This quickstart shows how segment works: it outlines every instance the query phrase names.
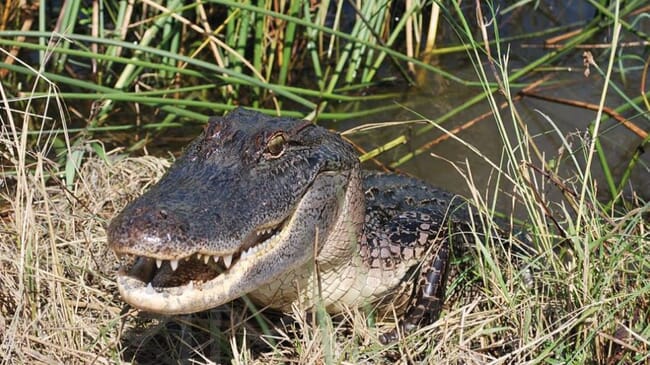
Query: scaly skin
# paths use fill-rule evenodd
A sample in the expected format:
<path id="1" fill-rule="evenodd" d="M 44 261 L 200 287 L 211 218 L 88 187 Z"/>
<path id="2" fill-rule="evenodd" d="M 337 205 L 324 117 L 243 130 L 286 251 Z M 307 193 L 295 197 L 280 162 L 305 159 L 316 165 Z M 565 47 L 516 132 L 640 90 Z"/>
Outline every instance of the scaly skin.
<path id="1" fill-rule="evenodd" d="M 108 230 L 108 245 L 119 255 L 135 258 L 119 271 L 117 281 L 122 298 L 135 307 L 148 311 L 167 314 L 191 313 L 215 307 L 245 295 L 262 306 L 289 312 L 293 303 L 309 307 L 318 302 L 334 313 L 353 306 L 374 305 L 381 311 L 393 310 L 404 316 L 400 327 L 407 331 L 437 318 L 442 304 L 450 254 L 463 248 L 466 237 L 457 233 L 468 232 L 470 218 L 460 199 L 415 179 L 391 174 L 361 172 L 356 152 L 336 134 L 306 122 L 287 118 L 275 118 L 238 108 L 226 116 L 212 118 L 202 134 L 194 140 L 161 180 L 142 196 L 129 204 L 111 223 Z M 397 332 L 393 331 L 381 338 L 385 341 L 394 340 Z"/>

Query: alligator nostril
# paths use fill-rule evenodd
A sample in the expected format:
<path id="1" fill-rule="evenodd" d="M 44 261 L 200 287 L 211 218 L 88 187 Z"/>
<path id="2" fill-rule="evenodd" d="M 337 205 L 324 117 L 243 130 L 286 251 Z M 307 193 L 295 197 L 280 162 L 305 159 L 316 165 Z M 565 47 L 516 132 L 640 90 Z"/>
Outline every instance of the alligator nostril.
<path id="1" fill-rule="evenodd" d="M 161 209 L 158 213 L 159 213 L 159 217 L 163 219 L 167 219 L 168 218 L 168 214 L 166 210 L 165 209 Z"/>

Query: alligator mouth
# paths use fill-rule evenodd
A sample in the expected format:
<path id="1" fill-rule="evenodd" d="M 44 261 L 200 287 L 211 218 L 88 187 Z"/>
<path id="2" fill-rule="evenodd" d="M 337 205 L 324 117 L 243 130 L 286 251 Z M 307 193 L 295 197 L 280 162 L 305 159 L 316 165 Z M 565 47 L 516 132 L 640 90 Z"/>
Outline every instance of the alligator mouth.
<path id="1" fill-rule="evenodd" d="M 218 275 L 226 272 L 239 261 L 262 250 L 267 243 L 276 235 L 280 229 L 278 225 L 276 228 L 256 230 L 254 237 L 244 240 L 247 244 L 243 245 L 243 249 L 237 252 L 225 255 L 195 253 L 179 259 L 168 260 L 130 254 L 121 254 L 128 261 L 123 263 L 121 273 L 140 280 L 153 288 L 163 288 L 187 285 L 194 282 L 199 283 L 211 280 Z"/>
<path id="2" fill-rule="evenodd" d="M 118 287 L 123 299 L 135 307 L 148 311 L 166 314 L 179 314 L 196 312 L 220 305 L 241 295 L 230 295 L 232 283 L 237 283 L 236 277 L 245 274 L 263 257 L 278 248 L 283 241 L 292 216 L 276 225 L 270 225 L 256 230 L 243 240 L 239 250 L 228 254 L 193 253 L 177 259 L 160 259 L 144 255 L 116 252 L 122 262 L 117 278 Z M 217 293 L 216 298 L 211 293 Z"/>
<path id="3" fill-rule="evenodd" d="M 205 246 L 197 244 L 197 249 L 182 256 L 156 257 L 156 253 L 138 252 L 132 247 L 142 247 L 147 245 L 127 245 L 121 242 L 109 242 L 118 256 L 131 253 L 129 262 L 122 266 L 117 275 L 117 285 L 122 299 L 138 309 L 161 314 L 184 314 L 197 312 L 213 308 L 257 290 L 275 291 L 278 285 L 292 283 L 290 273 L 314 259 L 314 251 L 320 249 L 319 243 L 325 242 L 330 232 L 330 225 L 346 217 L 339 214 L 338 208 L 347 206 L 348 196 L 347 184 L 350 176 L 346 173 L 325 171 L 318 174 L 283 218 L 271 221 L 259 226 L 240 241 L 232 244 L 236 249 L 225 251 L 204 252 Z M 152 242 L 147 246 L 160 247 L 160 242 Z M 327 198 L 341 196 L 343 201 Z M 276 303 L 266 303 L 272 307 Z M 343 197 L 338 193 L 345 191 Z M 109 228 L 109 241 L 111 237 Z"/>

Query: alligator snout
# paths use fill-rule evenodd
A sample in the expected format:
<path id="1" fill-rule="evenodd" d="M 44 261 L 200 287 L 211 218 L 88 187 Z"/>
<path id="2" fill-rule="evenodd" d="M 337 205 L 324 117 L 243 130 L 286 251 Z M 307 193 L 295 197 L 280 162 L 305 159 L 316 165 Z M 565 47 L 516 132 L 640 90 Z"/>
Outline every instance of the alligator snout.
<path id="1" fill-rule="evenodd" d="M 166 207 L 143 205 L 133 206 L 123 212 L 111 222 L 108 231 L 108 241 L 111 248 L 116 252 L 139 255 L 145 252 L 150 256 L 165 259 L 175 259 L 179 250 L 176 246 L 186 238 L 191 224 L 187 218 Z"/>

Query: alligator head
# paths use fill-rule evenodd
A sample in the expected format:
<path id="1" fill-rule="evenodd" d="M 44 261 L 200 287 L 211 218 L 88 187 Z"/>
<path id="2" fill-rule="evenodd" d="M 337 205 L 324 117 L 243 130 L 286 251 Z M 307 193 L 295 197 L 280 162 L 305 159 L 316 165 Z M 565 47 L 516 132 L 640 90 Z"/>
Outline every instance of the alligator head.
<path id="1" fill-rule="evenodd" d="M 194 140 L 161 180 L 143 195 L 129 204 L 111 223 L 108 229 L 108 244 L 118 256 L 128 258 L 118 273 L 117 283 L 123 299 L 137 308 L 159 313 L 172 314 L 196 312 L 226 303 L 280 277 L 293 268 L 297 268 L 312 261 L 334 226 L 344 217 L 353 226 L 352 233 L 362 225 L 364 207 L 361 199 L 350 209 L 351 189 L 362 189 L 350 183 L 358 180 L 358 159 L 353 149 L 337 135 L 308 122 L 286 118 L 275 118 L 238 108 L 226 116 L 212 118 L 200 136 Z"/>

